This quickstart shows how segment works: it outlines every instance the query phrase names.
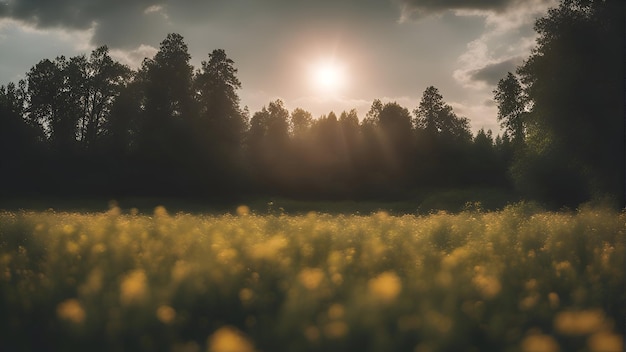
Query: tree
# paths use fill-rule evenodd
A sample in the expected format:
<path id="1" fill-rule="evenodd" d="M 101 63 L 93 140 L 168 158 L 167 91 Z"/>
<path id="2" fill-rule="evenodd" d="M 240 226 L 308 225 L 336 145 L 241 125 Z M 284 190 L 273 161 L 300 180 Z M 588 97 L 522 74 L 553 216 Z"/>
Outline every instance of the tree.
<path id="1" fill-rule="evenodd" d="M 120 90 L 119 94 L 115 99 L 111 107 L 110 115 L 106 122 L 104 129 L 105 134 L 104 137 L 106 148 L 110 154 L 119 156 L 131 154 L 136 151 L 139 143 L 143 126 L 141 121 L 143 93 L 141 81 L 136 79 L 132 80 Z"/>
<path id="2" fill-rule="evenodd" d="M 27 93 L 29 101 L 28 108 L 28 119 L 43 130 L 47 139 L 55 150 L 65 152 L 73 148 L 76 141 L 75 132 L 78 116 L 72 113 L 76 108 L 67 97 L 68 91 L 64 71 L 67 65 L 66 57 L 60 56 L 54 62 L 47 59 L 42 60 L 33 67 L 27 74 L 27 80 L 28 84 Z"/>
<path id="3" fill-rule="evenodd" d="M 247 153 L 256 175 L 265 186 L 271 187 L 276 187 L 289 176 L 286 169 L 288 157 L 289 127 L 288 121 L 289 115 L 289 111 L 284 107 L 284 103 L 279 99 L 269 103 L 268 107 L 264 107 L 253 115 L 247 140 Z"/>
<path id="4" fill-rule="evenodd" d="M 84 149 L 91 149 L 101 140 L 104 135 L 108 133 L 107 129 L 110 125 L 109 120 L 114 103 L 130 80 L 131 74 L 131 70 L 126 66 L 116 62 L 110 57 L 108 47 L 102 46 L 92 51 L 88 62 L 81 63 L 84 85 L 82 89 L 83 96 L 81 100 L 82 106 L 82 112 L 78 122 L 79 123 L 78 138 L 81 142 Z"/>
<path id="5" fill-rule="evenodd" d="M 237 75 L 237 70 L 234 66 L 234 61 L 228 58 L 224 50 L 218 49 L 209 53 L 209 61 L 202 61 L 200 70 L 196 75 L 194 84 L 197 98 L 200 104 L 200 124 L 212 138 L 218 138 L 229 148 L 239 148 L 245 125 L 244 115 L 240 107 L 240 101 L 236 91 L 242 87 Z"/>
<path id="6" fill-rule="evenodd" d="M 289 126 L 288 122 L 289 116 L 289 111 L 285 108 L 282 100 L 279 99 L 268 104 L 268 114 L 266 136 L 269 141 L 274 144 L 279 145 L 288 140 L 289 130 Z"/>
<path id="7" fill-rule="evenodd" d="M 310 129 L 313 123 L 313 117 L 311 113 L 301 108 L 297 108 L 292 111 L 290 119 L 291 135 L 295 138 L 302 138 Z"/>
<path id="8" fill-rule="evenodd" d="M 17 86 L 13 81 L 5 86 L 0 86 L 0 105 L 3 109 L 4 114 L 8 115 L 9 113 L 14 116 L 18 116 L 23 119 L 25 117 L 26 107 L 26 82 L 22 79 Z"/>
<path id="9" fill-rule="evenodd" d="M 496 148 L 491 130 L 486 131 L 480 128 L 473 140 L 471 159 L 469 164 L 471 168 L 468 173 L 467 178 L 468 183 L 486 186 L 501 186 L 506 185 L 506 166 L 500 161 L 496 152 Z"/>
<path id="10" fill-rule="evenodd" d="M 411 135 L 413 127 L 410 112 L 405 108 L 395 102 L 391 102 L 384 105 L 378 114 L 378 125 L 385 131 L 395 136 L 402 134 L 407 135 Z"/>
<path id="11" fill-rule="evenodd" d="M 416 130 L 416 136 L 415 177 L 417 185 L 425 185 L 442 187 L 459 186 L 467 184 L 467 177 L 465 176 L 469 169 L 469 163 L 472 135 L 469 129 L 469 122 L 467 118 L 459 117 L 454 113 L 452 107 L 444 102 L 443 98 L 438 89 L 430 85 L 424 92 L 418 108 L 414 110 Z"/>
<path id="12" fill-rule="evenodd" d="M 422 129 L 428 134 L 432 136 L 441 136 L 452 140 L 461 141 L 467 141 L 471 140 L 471 133 L 469 129 L 469 119 L 456 116 L 451 106 L 445 103 L 438 89 L 433 86 L 429 86 L 424 92 L 418 108 L 414 110 L 415 118 L 415 123 L 418 129 Z"/>
<path id="13" fill-rule="evenodd" d="M 175 194 L 198 193 L 198 182 L 207 174 L 196 166 L 198 161 L 192 130 L 192 122 L 197 118 L 197 107 L 193 93 L 193 68 L 189 62 L 191 57 L 182 36 L 174 33 L 169 35 L 161 42 L 159 50 L 152 59 L 145 59 L 136 77 L 141 93 L 140 106 L 142 107 L 136 136 L 137 146 L 135 154 L 142 164 L 140 171 L 144 180 L 138 187 L 143 187 L 143 192 L 166 192 Z"/>
<path id="14" fill-rule="evenodd" d="M 328 115 L 319 117 L 313 124 L 312 129 L 315 146 L 314 146 L 316 154 L 323 159 L 328 168 L 335 169 L 345 156 L 345 152 L 339 123 L 336 115 L 332 110 Z"/>
<path id="15" fill-rule="evenodd" d="M 512 135 L 515 143 L 519 145 L 523 144 L 525 138 L 524 119 L 526 104 L 522 87 L 516 76 L 509 72 L 506 77 L 502 79 L 498 82 L 496 90 L 493 91 L 495 100 L 498 106 L 498 120 L 503 128 Z"/>
<path id="16" fill-rule="evenodd" d="M 348 165 L 354 169 L 361 142 L 360 124 L 356 108 L 352 109 L 348 112 L 344 111 L 341 113 L 338 121 L 343 143 L 345 147 L 348 160 L 353 165 Z"/>
<path id="17" fill-rule="evenodd" d="M 195 146 L 194 146 L 200 168 L 205 168 L 213 183 L 220 184 L 221 189 L 234 189 L 239 188 L 235 182 L 237 174 L 241 174 L 243 151 L 243 138 L 247 123 L 247 113 L 240 108 L 240 101 L 237 91 L 242 87 L 237 75 L 237 70 L 234 66 L 234 61 L 230 59 L 222 49 L 217 49 L 208 54 L 210 60 L 201 62 L 201 69 L 196 72 L 194 83 L 195 98 L 198 103 L 198 116 L 191 122 L 194 127 Z"/>
<path id="18" fill-rule="evenodd" d="M 372 102 L 372 104 L 363 122 L 363 125 L 369 126 L 373 126 L 378 124 L 380 114 L 383 108 L 383 105 L 381 101 L 382 100 L 376 99 Z"/>
<path id="19" fill-rule="evenodd" d="M 144 59 L 139 77 L 145 81 L 145 110 L 147 118 L 159 120 L 180 117 L 190 119 L 194 111 L 192 88 L 193 68 L 189 62 L 191 57 L 188 52 L 188 48 L 181 34 L 171 33 L 161 42 L 159 50 L 153 59 Z"/>
<path id="20" fill-rule="evenodd" d="M 108 48 L 104 46 L 93 51 L 89 59 L 81 55 L 67 59 L 62 56 L 52 61 L 45 59 L 33 67 L 28 74 L 28 120 L 34 125 L 39 125 L 46 135 L 53 149 L 62 154 L 78 151 L 78 146 L 85 150 L 95 147 L 96 143 L 106 132 L 106 126 L 112 106 L 122 87 L 127 83 L 130 76 L 130 69 L 112 60 L 108 53 Z"/>
<path id="21" fill-rule="evenodd" d="M 592 1 L 586 0 L 562 0 L 558 7 L 550 9 L 547 15 L 537 20 L 535 28 L 539 36 L 532 54 L 518 70 L 526 94 L 530 102 L 531 109 L 524 119 L 527 129 L 527 153 L 515 162 L 516 180 L 528 191 L 541 198 L 562 204 L 575 205 L 592 197 L 610 196 L 624 204 L 624 98 L 623 94 L 625 25 L 624 21 L 625 3 L 621 0 Z"/>
<path id="22" fill-rule="evenodd" d="M 397 168 L 399 173 L 406 173 L 408 167 L 408 163 L 412 158 L 412 154 L 414 147 L 414 139 L 412 119 L 409 111 L 394 101 L 384 105 L 378 116 L 378 125 L 381 131 L 383 147 L 386 149 L 386 160 L 390 162 L 392 167 Z"/>
<path id="23" fill-rule="evenodd" d="M 344 111 L 340 114 L 339 122 L 342 127 L 342 129 L 347 130 L 351 130 L 357 132 L 358 132 L 359 123 L 358 114 L 356 109 L 352 109 L 348 112 Z"/>
<path id="24" fill-rule="evenodd" d="M 340 114 L 340 118 L 338 120 L 343 142 L 349 159 L 354 163 L 354 160 L 358 151 L 359 146 L 360 142 L 360 127 L 358 115 L 356 109 L 352 109 L 348 112 L 344 111 Z"/>
<path id="25" fill-rule="evenodd" d="M 0 86 L 0 170 L 0 194 L 12 192 L 21 193 L 30 189 L 32 191 L 38 189 L 42 183 L 39 175 L 43 174 L 39 160 L 42 156 L 40 145 L 44 138 L 42 131 L 35 126 L 29 124 L 25 118 L 26 108 L 26 84 L 23 80 L 17 85 L 11 82 L 5 86 Z"/>

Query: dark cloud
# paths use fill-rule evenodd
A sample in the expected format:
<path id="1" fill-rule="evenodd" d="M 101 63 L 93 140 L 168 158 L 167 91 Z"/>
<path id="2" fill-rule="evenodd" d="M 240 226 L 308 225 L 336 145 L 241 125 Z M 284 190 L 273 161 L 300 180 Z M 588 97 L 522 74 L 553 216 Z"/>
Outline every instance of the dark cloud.
<path id="1" fill-rule="evenodd" d="M 167 18 L 157 12 L 151 12 L 138 14 L 126 12 L 116 14 L 112 14 L 106 17 L 102 17 L 97 23 L 91 40 L 93 44 L 100 45 L 105 44 L 113 48 L 120 48 L 127 49 L 134 48 L 143 43 L 149 43 L 153 45 L 161 41 L 170 32 L 176 32 L 168 22 Z"/>
<path id="2" fill-rule="evenodd" d="M 163 1 L 153 0 L 145 0 L 107 1 L 57 0 L 53 1 L 47 0 L 8 0 L 5 4 L 6 9 L 2 15 L 33 24 L 41 28 L 56 27 L 62 27 L 76 29 L 86 29 L 91 27 L 93 22 L 97 22 L 111 14 L 118 14 L 126 12 L 136 13 L 134 14 L 142 13 L 145 8 L 158 4 Z"/>
<path id="3" fill-rule="evenodd" d="M 522 62 L 522 58 L 516 57 L 507 60 L 492 64 L 486 66 L 476 70 L 470 72 L 470 78 L 474 81 L 481 81 L 486 83 L 490 85 L 496 85 L 500 79 L 504 78 L 507 72 L 515 72 L 516 68 Z"/>
<path id="4" fill-rule="evenodd" d="M 277 0 L 256 1 L 252 0 L 73 0 L 0 0 L 0 18 L 10 18 L 24 22 L 39 28 L 58 28 L 82 30 L 94 29 L 92 44 L 106 44 L 112 47 L 131 48 L 143 43 L 152 43 L 159 38 L 163 38 L 168 31 L 184 32 L 185 28 L 212 23 L 231 22 L 242 26 L 246 26 L 246 21 L 265 18 L 275 22 L 278 18 L 288 20 L 295 18 L 304 19 L 313 17 L 334 18 L 346 18 L 355 12 L 374 12 L 385 6 L 388 10 L 393 8 L 389 2 L 378 0 L 347 0 L 343 1 L 321 0 L 314 2 L 302 0 L 285 1 Z"/>
<path id="5" fill-rule="evenodd" d="M 399 0 L 400 4 L 402 8 L 404 17 L 418 17 L 436 13 L 440 13 L 449 10 L 477 10 L 501 12 L 515 4 L 519 3 L 521 0 Z"/>
<path id="6" fill-rule="evenodd" d="M 146 9 L 163 5 L 164 0 L 102 0 L 89 1 L 79 0 L 6 0 L 0 2 L 0 18 L 10 18 L 22 21 L 41 29 L 54 28 L 77 30 L 85 30 L 94 28 L 93 44 L 108 44 L 114 47 L 136 46 L 137 43 L 129 44 L 143 31 L 149 31 L 159 24 L 151 13 L 146 13 Z"/>

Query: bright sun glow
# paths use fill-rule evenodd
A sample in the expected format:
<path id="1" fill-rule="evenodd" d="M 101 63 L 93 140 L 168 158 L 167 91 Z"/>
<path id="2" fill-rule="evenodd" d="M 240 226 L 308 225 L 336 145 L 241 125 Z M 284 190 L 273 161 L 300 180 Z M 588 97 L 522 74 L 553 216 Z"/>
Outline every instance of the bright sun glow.
<path id="1" fill-rule="evenodd" d="M 311 72 L 312 83 L 319 92 L 326 94 L 336 94 L 345 86 L 346 80 L 346 73 L 344 67 L 339 63 L 332 60 L 328 60 L 324 61 L 320 61 L 312 67 Z"/>

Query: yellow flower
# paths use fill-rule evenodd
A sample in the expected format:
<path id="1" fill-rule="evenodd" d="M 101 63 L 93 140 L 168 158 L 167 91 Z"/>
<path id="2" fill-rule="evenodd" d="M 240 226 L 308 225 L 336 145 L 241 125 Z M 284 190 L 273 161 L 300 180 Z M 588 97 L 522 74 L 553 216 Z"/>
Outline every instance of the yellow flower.
<path id="1" fill-rule="evenodd" d="M 249 288 L 244 288 L 239 291 L 239 297 L 242 302 L 243 303 L 247 303 L 251 302 L 254 297 L 254 292 Z"/>
<path id="2" fill-rule="evenodd" d="M 591 352 L 603 352 L 614 351 L 616 352 L 623 351 L 624 343 L 624 339 L 622 335 L 615 334 L 608 332 L 603 331 L 594 334 L 589 338 L 588 343 L 589 348 Z"/>
<path id="3" fill-rule="evenodd" d="M 243 333 L 234 327 L 227 326 L 219 329 L 208 338 L 208 352 L 254 352 L 254 348 L 253 345 Z"/>
<path id="4" fill-rule="evenodd" d="M 384 302 L 389 302 L 393 300 L 397 297 L 400 292 L 402 288 L 402 284 L 399 277 L 393 271 L 389 271 L 381 274 L 374 278 L 369 280 L 368 284 L 369 292 L 374 296 L 380 300 Z"/>
<path id="5" fill-rule="evenodd" d="M 146 275 L 144 271 L 140 269 L 133 271 L 124 277 L 121 284 L 120 288 L 121 290 L 120 295 L 120 299 L 123 305 L 127 305 L 143 301 L 147 293 L 147 279 Z"/>
<path id="6" fill-rule="evenodd" d="M 299 273 L 298 277 L 301 284 L 305 287 L 310 290 L 314 290 L 319 287 L 322 282 L 324 278 L 324 273 L 321 269 L 317 268 L 305 268 Z"/>
<path id="7" fill-rule="evenodd" d="M 559 313 L 554 320 L 554 326 L 557 331 L 565 335 L 583 335 L 595 332 L 605 327 L 605 316 L 603 311 L 599 309 L 594 310 L 574 311 L 567 311 Z"/>
<path id="8" fill-rule="evenodd" d="M 244 205 L 241 205 L 236 208 L 236 212 L 238 216 L 245 216 L 249 215 L 250 211 L 250 209 L 248 206 Z"/>
<path id="9" fill-rule="evenodd" d="M 167 211 L 165 207 L 163 206 L 157 206 L 154 210 L 154 216 L 157 218 L 166 218 L 169 216 Z"/>
<path id="10" fill-rule="evenodd" d="M 77 299 L 67 299 L 59 304 L 57 307 L 57 316 L 61 319 L 69 321 L 74 323 L 79 324 L 83 322 L 86 316 L 85 311 L 82 306 Z"/>
<path id="11" fill-rule="evenodd" d="M 560 312 L 554 319 L 554 328 L 563 335 L 585 335 L 602 329 L 605 325 L 605 321 L 604 312 L 598 309 L 591 310 Z"/>
<path id="12" fill-rule="evenodd" d="M 336 339 L 345 336 L 348 332 L 349 328 L 347 324 L 343 321 L 334 321 L 329 323 L 324 326 L 324 333 L 327 337 Z"/>
<path id="13" fill-rule="evenodd" d="M 559 352 L 560 348 L 558 344 L 555 339 L 551 336 L 542 334 L 535 334 L 527 337 L 522 341 L 521 352 Z"/>
<path id="14" fill-rule="evenodd" d="M 161 323 L 167 324 L 172 323 L 176 316 L 176 311 L 171 307 L 167 305 L 162 305 L 157 308 L 156 315 L 159 321 L 163 322 Z"/>
<path id="15" fill-rule="evenodd" d="M 484 299 L 490 299 L 494 297 L 500 293 L 501 287 L 500 281 L 496 278 L 492 276 L 486 275 L 481 273 L 474 277 L 472 281 L 474 285 L 478 290 L 481 294 Z"/>

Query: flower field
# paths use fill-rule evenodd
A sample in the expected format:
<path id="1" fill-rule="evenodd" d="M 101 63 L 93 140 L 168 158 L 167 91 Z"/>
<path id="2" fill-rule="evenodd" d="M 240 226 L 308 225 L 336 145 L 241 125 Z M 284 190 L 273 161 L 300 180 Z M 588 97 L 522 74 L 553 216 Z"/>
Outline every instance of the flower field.
<path id="1" fill-rule="evenodd" d="M 117 207 L 105 213 L 0 212 L 0 351 L 203 351 L 220 352 L 279 351 L 400 351 L 423 352 L 448 351 L 622 351 L 626 319 L 625 258 L 626 212 L 587 208 L 574 212 L 542 212 L 520 204 L 495 212 L 467 211 L 456 214 L 442 213 L 396 216 L 381 212 L 368 215 L 333 215 L 313 213 L 305 215 L 256 215 L 243 205 L 234 214 L 216 215 L 169 214 L 165 208 L 157 207 L 152 215 L 125 214 Z"/>

